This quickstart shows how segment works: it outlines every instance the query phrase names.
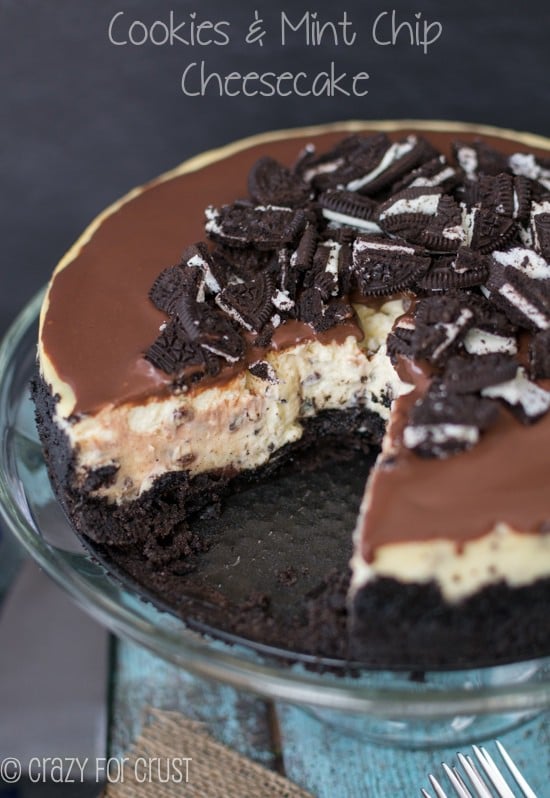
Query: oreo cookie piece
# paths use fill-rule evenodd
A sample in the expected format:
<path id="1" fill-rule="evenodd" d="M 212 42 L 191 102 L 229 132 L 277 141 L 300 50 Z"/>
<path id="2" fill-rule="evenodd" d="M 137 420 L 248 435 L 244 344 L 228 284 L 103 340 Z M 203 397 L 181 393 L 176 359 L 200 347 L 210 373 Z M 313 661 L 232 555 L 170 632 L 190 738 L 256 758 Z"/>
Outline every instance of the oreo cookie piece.
<path id="1" fill-rule="evenodd" d="M 372 196 L 388 188 L 416 167 L 436 157 L 438 153 L 425 139 L 412 135 L 402 141 L 391 144 L 383 152 L 379 151 L 376 159 L 373 158 L 361 176 L 346 183 L 345 188 L 350 191 L 363 193 Z"/>
<path id="2" fill-rule="evenodd" d="M 254 247 L 259 250 L 272 250 L 295 241 L 306 226 L 307 216 L 303 210 L 294 210 L 290 208 L 274 206 L 254 206 L 244 203 L 236 203 L 217 209 L 210 206 L 206 211 L 207 222 L 204 228 L 211 239 L 224 245 L 239 248 Z"/>
<path id="3" fill-rule="evenodd" d="M 353 243 L 351 273 L 351 285 L 365 296 L 387 296 L 413 286 L 428 269 L 432 259 L 417 248 L 385 239 L 360 236 Z"/>
<path id="4" fill-rule="evenodd" d="M 471 248 L 485 254 L 495 249 L 501 249 L 505 247 L 518 235 L 518 224 L 511 218 L 480 207 L 475 207 L 470 214 L 466 226 L 471 228 L 467 240 Z"/>
<path id="5" fill-rule="evenodd" d="M 374 232 L 380 232 L 380 227 L 373 221 L 377 210 L 377 203 L 373 200 L 353 192 L 342 190 L 332 190 L 319 195 L 317 201 L 322 209 L 322 214 L 324 218 L 332 222 Z"/>
<path id="6" fill-rule="evenodd" d="M 503 336 L 515 336 L 517 330 L 517 326 L 511 322 L 503 311 L 498 308 L 482 294 L 468 292 L 468 306 L 473 310 L 475 318 L 475 327 L 483 331 Z"/>
<path id="7" fill-rule="evenodd" d="M 529 218 L 532 201 L 534 197 L 533 181 L 521 176 L 514 176 L 507 173 L 501 173 L 493 176 L 482 175 L 477 182 L 469 181 L 464 185 L 463 198 L 470 206 L 476 204 L 487 210 L 525 223 Z"/>
<path id="8" fill-rule="evenodd" d="M 486 281 L 489 271 L 489 265 L 487 257 L 466 247 L 461 247 L 458 251 L 456 257 L 447 257 L 434 259 L 428 272 L 418 282 L 418 287 L 424 291 L 444 291 L 452 289 L 463 289 L 481 285 Z"/>
<path id="9" fill-rule="evenodd" d="M 252 248 L 244 249 L 217 245 L 210 255 L 214 266 L 214 273 L 217 277 L 220 273 L 225 275 L 225 279 L 221 280 L 218 276 L 219 284 L 224 284 L 232 275 L 247 279 L 262 271 L 269 269 L 274 257 L 273 250 L 261 251 Z"/>
<path id="10" fill-rule="evenodd" d="M 519 367 L 514 379 L 499 384 L 491 386 L 482 390 L 483 396 L 502 400 L 516 417 L 524 424 L 534 423 L 550 410 L 550 393 L 528 379 L 525 369 Z"/>
<path id="11" fill-rule="evenodd" d="M 535 379 L 550 379 L 550 330 L 537 333 L 532 339 L 529 348 L 529 364 L 531 377 Z"/>
<path id="12" fill-rule="evenodd" d="M 469 143 L 457 141 L 453 143 L 453 151 L 456 159 L 460 167 L 464 172 L 467 178 L 476 180 L 480 174 L 492 175 L 496 175 L 502 172 L 510 171 L 508 160 L 505 155 L 484 142 L 479 140 Z"/>
<path id="13" fill-rule="evenodd" d="M 505 313 L 498 309 L 495 305 L 480 294 L 469 294 L 468 305 L 473 311 L 475 317 L 474 326 L 467 331 L 463 341 L 464 348 L 467 353 L 473 355 L 483 355 L 497 353 L 513 355 L 518 352 L 518 348 L 516 335 L 517 327 L 507 317 Z"/>
<path id="14" fill-rule="evenodd" d="M 340 274 L 343 268 L 349 269 L 349 264 L 342 262 L 343 253 L 349 253 L 349 248 L 333 240 L 329 239 L 318 244 L 314 257 L 311 270 L 305 275 L 304 284 L 305 288 L 316 287 L 325 302 L 332 296 L 337 296 L 340 289 Z"/>
<path id="15" fill-rule="evenodd" d="M 451 166 L 444 155 L 440 155 L 426 162 L 417 168 L 405 175 L 390 188 L 392 194 L 399 192 L 407 188 L 441 187 L 443 191 L 450 191 L 456 186 L 460 179 L 460 175 L 457 169 Z"/>
<path id="16" fill-rule="evenodd" d="M 206 370 L 206 362 L 204 354 L 198 345 L 190 340 L 181 326 L 176 321 L 172 320 L 164 326 L 158 337 L 145 353 L 144 357 L 157 368 L 171 375 L 176 375 L 187 370 L 189 379 L 202 377 Z"/>
<path id="17" fill-rule="evenodd" d="M 484 175 L 480 177 L 478 183 L 474 184 L 476 188 L 475 193 L 476 197 L 475 201 L 483 209 L 506 217 L 524 222 L 529 218 L 532 194 L 531 182 L 526 178 L 518 176 L 513 176 L 507 173 L 501 173 L 495 176 Z"/>
<path id="18" fill-rule="evenodd" d="M 539 157 L 531 153 L 515 153 L 509 157 L 508 162 L 509 169 L 516 175 L 522 176 L 528 178 L 541 184 L 545 191 L 550 191 L 550 158 L 545 158 Z"/>
<path id="19" fill-rule="evenodd" d="M 308 324 L 318 333 L 324 332 L 337 325 L 352 318 L 353 318 L 353 309 L 349 304 L 340 300 L 332 300 L 327 304 L 323 301 L 321 293 L 317 288 L 313 287 L 304 290 L 301 295 L 297 304 L 297 319 Z"/>
<path id="20" fill-rule="evenodd" d="M 260 205 L 291 206 L 300 206 L 307 202 L 310 197 L 311 190 L 297 175 L 274 159 L 265 155 L 257 161 L 250 171 L 248 178 L 248 187 L 249 193 L 254 202 Z"/>
<path id="21" fill-rule="evenodd" d="M 212 355 L 232 365 L 242 359 L 244 355 L 244 343 L 243 339 L 226 316 L 212 308 L 205 306 L 201 314 L 198 342 L 205 353 L 208 365 L 214 362 Z"/>
<path id="22" fill-rule="evenodd" d="M 533 245 L 536 251 L 543 255 L 546 260 L 550 261 L 550 200 L 544 201 L 532 204 L 531 215 L 531 232 Z"/>
<path id="23" fill-rule="evenodd" d="M 443 195 L 439 201 L 436 213 L 427 219 L 418 236 L 418 240 L 432 252 L 455 252 L 465 243 L 466 235 L 462 225 L 462 213 L 460 207 L 451 196 Z"/>
<path id="24" fill-rule="evenodd" d="M 535 216 L 534 219 L 535 239 L 538 249 L 548 262 L 550 259 L 550 213 L 542 213 Z"/>
<path id="25" fill-rule="evenodd" d="M 507 252 L 494 252 L 491 260 L 490 273 L 486 286 L 490 293 L 490 299 L 503 310 L 511 321 L 519 326 L 536 331 L 550 329 L 550 267 L 543 258 L 531 250 L 522 248 L 515 248 Z"/>
<path id="26" fill-rule="evenodd" d="M 252 375 L 258 379 L 275 384 L 279 382 L 274 369 L 268 361 L 257 361 L 250 365 L 248 370 Z"/>
<path id="27" fill-rule="evenodd" d="M 541 281 L 550 279 L 550 265 L 542 256 L 527 248 L 521 247 L 516 247 L 506 251 L 496 251 L 492 253 L 492 260 L 503 267 L 510 267 L 515 269 L 531 279 Z"/>
<path id="28" fill-rule="evenodd" d="M 432 384 L 426 395 L 413 406 L 408 423 L 403 432 L 403 444 L 423 458 L 445 458 L 467 450 L 477 443 L 481 432 L 493 424 L 498 416 L 498 407 L 494 402 L 471 395 L 459 395 L 449 392 L 443 384 L 437 381 Z"/>
<path id="29" fill-rule="evenodd" d="M 408 358 L 412 358 L 413 354 L 413 347 L 412 342 L 415 326 L 414 320 L 410 317 L 406 316 L 397 321 L 388 337 L 386 342 L 387 352 L 393 364 L 396 365 L 399 355 Z"/>
<path id="30" fill-rule="evenodd" d="M 229 284 L 216 296 L 216 303 L 227 315 L 247 331 L 259 333 L 271 317 L 273 310 L 272 300 L 275 294 L 275 285 L 272 276 L 266 273 L 260 273 L 248 281 Z"/>
<path id="31" fill-rule="evenodd" d="M 201 347 L 204 352 L 208 372 L 212 374 L 219 370 L 219 365 L 213 356 L 214 355 L 230 363 L 235 363 L 244 356 L 244 345 L 243 340 L 232 325 L 229 319 L 207 303 L 197 301 L 192 295 L 183 294 L 174 305 L 175 320 L 180 326 L 188 341 L 192 344 Z"/>
<path id="32" fill-rule="evenodd" d="M 514 210 L 514 199 L 513 176 L 506 173 L 501 173 L 497 175 L 484 175 L 480 176 L 477 186 L 477 190 L 478 202 L 483 209 L 512 218 Z"/>
<path id="33" fill-rule="evenodd" d="M 355 135 L 349 136 L 338 143 L 331 151 L 316 157 L 314 150 L 307 150 L 297 164 L 295 169 L 304 182 L 312 184 L 317 191 L 322 191 L 341 186 L 373 170 L 391 144 L 386 134 L 380 133 L 366 137 Z"/>
<path id="34" fill-rule="evenodd" d="M 432 296 L 421 299 L 416 305 L 416 325 L 412 339 L 413 353 L 415 357 L 427 360 L 436 366 L 442 366 L 446 361 L 456 350 L 463 339 L 468 329 L 474 325 L 474 313 L 467 305 L 467 296 L 458 294 L 447 294 L 440 296 Z"/>
<path id="35" fill-rule="evenodd" d="M 277 252 L 276 263 L 273 264 L 272 274 L 276 283 L 276 293 L 284 294 L 293 305 L 296 298 L 299 282 L 300 273 L 296 269 L 291 266 L 291 255 L 288 248 L 284 247 Z"/>
<path id="36" fill-rule="evenodd" d="M 407 240 L 418 238 L 430 218 L 437 214 L 442 194 L 441 188 L 409 188 L 391 197 L 380 205 L 378 216 L 379 223 L 386 232 L 399 235 Z"/>
<path id="37" fill-rule="evenodd" d="M 180 264 L 164 269 L 155 280 L 149 292 L 149 297 L 155 306 L 161 311 L 169 315 L 173 313 L 175 303 L 179 297 L 190 290 L 195 292 L 195 296 L 198 291 L 200 282 L 200 275 L 198 271 L 193 275 L 185 272 Z"/>
<path id="38" fill-rule="evenodd" d="M 290 257 L 290 266 L 294 269 L 301 271 L 306 271 L 311 267 L 316 249 L 319 236 L 315 227 L 310 223 L 308 223 L 300 238 L 298 245 Z"/>
<path id="39" fill-rule="evenodd" d="M 202 242 L 186 248 L 182 255 L 182 264 L 188 268 L 199 269 L 202 275 L 202 279 L 197 297 L 199 301 L 204 301 L 205 293 L 208 290 L 212 295 L 218 293 L 225 282 L 227 278 L 227 266 L 219 259 L 216 260 L 212 258 L 205 243 Z"/>
<path id="40" fill-rule="evenodd" d="M 450 392 L 461 394 L 476 393 L 489 386 L 505 382 L 514 378 L 518 368 L 518 361 L 513 357 L 508 355 L 495 353 L 472 357 L 456 356 L 451 357 L 446 365 L 443 377 L 443 383 Z"/>

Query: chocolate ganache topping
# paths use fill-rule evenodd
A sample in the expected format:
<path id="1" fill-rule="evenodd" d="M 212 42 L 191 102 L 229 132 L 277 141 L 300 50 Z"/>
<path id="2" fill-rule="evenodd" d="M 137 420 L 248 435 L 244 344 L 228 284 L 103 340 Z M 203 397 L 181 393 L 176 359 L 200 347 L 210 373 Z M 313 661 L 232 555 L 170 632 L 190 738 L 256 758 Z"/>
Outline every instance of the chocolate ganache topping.
<path id="1" fill-rule="evenodd" d="M 388 340 L 388 351 L 397 369 L 403 358 L 419 363 L 429 379 L 409 404 L 401 433 L 404 447 L 422 458 L 445 458 L 472 448 L 486 430 L 498 423 L 502 405 L 522 424 L 534 424 L 550 410 L 550 392 L 535 380 L 550 378 L 548 339 L 550 328 L 550 161 L 530 155 L 500 153 L 485 142 L 453 143 L 454 159 L 448 159 L 420 135 L 410 135 L 394 142 L 383 133 L 345 137 L 324 154 L 307 145 L 292 168 L 263 155 L 248 172 L 248 198 L 206 209 L 206 240 L 186 248 L 179 263 L 165 269 L 154 281 L 148 297 L 166 319 L 157 338 L 143 354 L 153 366 L 169 375 L 173 388 L 184 389 L 197 382 L 231 376 L 241 368 L 262 362 L 261 352 L 318 335 L 361 335 L 352 303 L 367 303 L 398 294 L 409 296 L 411 308 L 396 324 Z M 255 373 L 269 380 L 269 370 L 256 367 Z"/>

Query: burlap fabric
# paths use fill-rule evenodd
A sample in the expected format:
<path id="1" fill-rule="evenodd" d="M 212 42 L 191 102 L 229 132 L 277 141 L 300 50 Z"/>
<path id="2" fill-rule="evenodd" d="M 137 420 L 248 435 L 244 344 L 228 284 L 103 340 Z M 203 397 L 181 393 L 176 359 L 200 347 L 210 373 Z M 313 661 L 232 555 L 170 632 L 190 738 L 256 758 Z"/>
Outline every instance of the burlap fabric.
<path id="1" fill-rule="evenodd" d="M 105 798 L 168 798 L 175 796 L 199 798 L 313 798 L 310 794 L 276 773 L 269 770 L 212 739 L 205 730 L 204 724 L 189 720 L 179 713 L 156 710 L 149 710 L 149 719 L 131 750 L 127 754 L 121 777 L 108 785 L 104 793 Z"/>

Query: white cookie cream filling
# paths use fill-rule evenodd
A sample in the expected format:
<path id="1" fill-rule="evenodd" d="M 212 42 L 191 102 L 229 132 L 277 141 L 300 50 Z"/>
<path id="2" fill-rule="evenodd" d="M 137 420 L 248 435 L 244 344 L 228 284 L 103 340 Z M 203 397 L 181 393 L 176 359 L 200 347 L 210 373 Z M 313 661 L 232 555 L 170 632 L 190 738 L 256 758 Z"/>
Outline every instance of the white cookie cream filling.
<path id="1" fill-rule="evenodd" d="M 390 207 L 380 213 L 379 218 L 383 220 L 388 217 L 404 214 L 421 214 L 431 216 L 435 215 L 438 209 L 440 198 L 440 194 L 427 194 L 414 198 L 401 198 L 392 203 Z"/>
<path id="2" fill-rule="evenodd" d="M 476 355 L 483 355 L 493 353 L 516 354 L 518 350 L 515 337 L 511 336 L 505 336 L 493 333 L 477 328 L 471 328 L 466 334 L 464 338 L 464 348 L 469 354 Z"/>
<path id="3" fill-rule="evenodd" d="M 550 279 L 550 266 L 543 257 L 533 251 L 519 247 L 516 247 L 508 251 L 496 251 L 492 253 L 493 259 L 503 266 L 509 266 L 521 272 L 531 279 L 540 280 Z"/>
<path id="4" fill-rule="evenodd" d="M 372 233 L 381 233 L 382 231 L 378 224 L 372 221 L 350 216 L 343 213 L 337 212 L 323 207 L 322 212 L 323 216 L 330 221 L 338 225 L 345 225 L 349 226 Z"/>
<path id="5" fill-rule="evenodd" d="M 418 141 L 417 136 L 408 136 L 405 142 L 396 142 L 390 146 L 379 163 L 373 170 L 362 177 L 351 181 L 346 185 L 346 189 L 350 191 L 358 191 L 366 185 L 372 182 L 389 167 L 414 149 Z"/>

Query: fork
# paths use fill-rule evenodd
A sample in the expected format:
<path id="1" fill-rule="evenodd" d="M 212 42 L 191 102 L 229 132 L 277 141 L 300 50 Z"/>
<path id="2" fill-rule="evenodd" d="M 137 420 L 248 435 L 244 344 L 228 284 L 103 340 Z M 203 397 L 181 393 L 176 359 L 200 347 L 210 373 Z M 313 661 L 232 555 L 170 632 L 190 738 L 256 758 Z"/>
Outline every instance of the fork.
<path id="1" fill-rule="evenodd" d="M 456 755 L 465 775 L 464 778 L 456 767 L 450 767 L 443 762 L 442 766 L 454 790 L 453 794 L 460 798 L 517 798 L 517 794 L 513 792 L 493 759 L 486 749 L 473 745 L 472 749 L 481 768 L 477 767 L 472 757 L 460 753 Z M 525 798 L 537 798 L 536 794 L 528 784 L 500 741 L 496 741 L 497 748 L 516 784 Z M 429 779 L 437 798 L 447 798 L 447 794 L 437 779 L 430 774 Z M 425 789 L 421 789 L 422 798 L 433 798 Z"/>

